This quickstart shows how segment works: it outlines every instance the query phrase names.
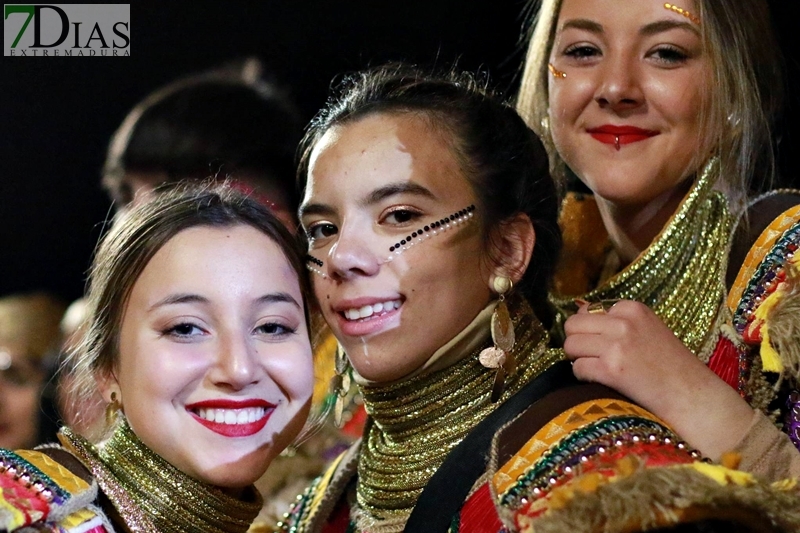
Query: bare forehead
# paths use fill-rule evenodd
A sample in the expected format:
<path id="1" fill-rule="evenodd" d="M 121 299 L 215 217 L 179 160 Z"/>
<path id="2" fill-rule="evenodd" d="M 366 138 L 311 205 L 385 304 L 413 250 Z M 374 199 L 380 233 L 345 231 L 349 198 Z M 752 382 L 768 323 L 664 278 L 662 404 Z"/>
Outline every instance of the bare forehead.
<path id="1" fill-rule="evenodd" d="M 655 0 L 562 0 L 557 20 L 558 30 L 575 28 L 598 32 L 615 27 L 639 28 L 655 24 L 661 25 L 653 27 L 658 30 L 681 28 L 697 32 L 699 29 L 698 8 L 692 0 L 677 0 L 671 3 Z"/>

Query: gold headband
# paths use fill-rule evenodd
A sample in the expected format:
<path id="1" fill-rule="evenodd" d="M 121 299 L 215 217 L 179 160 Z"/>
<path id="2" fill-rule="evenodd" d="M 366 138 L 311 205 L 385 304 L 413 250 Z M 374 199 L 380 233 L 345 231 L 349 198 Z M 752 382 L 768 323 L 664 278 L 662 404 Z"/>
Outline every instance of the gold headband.
<path id="1" fill-rule="evenodd" d="M 698 25 L 702 24 L 700 18 L 694 15 L 689 11 L 669 3 L 665 3 L 664 8 L 672 11 L 685 17 L 689 19 L 696 24 Z"/>

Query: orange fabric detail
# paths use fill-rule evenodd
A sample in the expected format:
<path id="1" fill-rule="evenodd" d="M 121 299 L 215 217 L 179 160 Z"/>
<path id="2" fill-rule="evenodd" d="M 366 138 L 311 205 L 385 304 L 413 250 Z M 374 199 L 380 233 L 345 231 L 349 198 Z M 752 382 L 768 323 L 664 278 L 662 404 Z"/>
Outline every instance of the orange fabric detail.
<path id="1" fill-rule="evenodd" d="M 621 400 L 601 399 L 582 403 L 560 414 L 542 428 L 507 462 L 496 472 L 492 481 L 497 495 L 503 494 L 515 485 L 519 476 L 525 474 L 535 462 L 539 460 L 544 452 L 559 442 L 563 438 L 579 428 L 611 416 L 636 416 L 657 422 L 663 425 L 667 425 L 651 413 L 633 404 Z"/>
<path id="2" fill-rule="evenodd" d="M 735 312 L 743 293 L 756 270 L 780 236 L 800 219 L 800 204 L 785 211 L 771 222 L 768 227 L 764 229 L 748 253 L 739 271 L 735 281 L 728 295 L 727 304 L 731 312 Z"/>
<path id="3" fill-rule="evenodd" d="M 580 295 L 593 290 L 592 281 L 598 279 L 603 266 L 608 245 L 608 236 L 594 198 L 590 195 L 569 193 L 562 203 L 559 223 L 563 237 L 563 246 L 554 278 L 554 292 L 561 296 Z"/>

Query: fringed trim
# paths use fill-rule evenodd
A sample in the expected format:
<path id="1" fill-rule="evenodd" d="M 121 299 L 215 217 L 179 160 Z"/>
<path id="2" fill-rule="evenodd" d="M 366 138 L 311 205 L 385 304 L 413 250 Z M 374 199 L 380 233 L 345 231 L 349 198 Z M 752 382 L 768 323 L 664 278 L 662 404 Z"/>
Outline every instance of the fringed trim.
<path id="1" fill-rule="evenodd" d="M 765 300 L 756 312 L 756 316 L 764 321 L 761 331 L 762 335 L 761 354 L 765 370 L 775 372 L 787 372 L 796 382 L 800 381 L 800 254 L 796 254 L 785 266 L 786 279 L 776 291 Z"/>
<path id="2" fill-rule="evenodd" d="M 764 524 L 770 524 L 777 532 L 800 532 L 800 493 L 795 479 L 772 485 L 759 482 L 746 473 L 729 470 L 722 466 L 699 463 L 678 467 L 644 468 L 641 460 L 630 457 L 627 461 L 640 461 L 632 473 L 629 464 L 610 482 L 583 476 L 568 485 L 553 491 L 550 511 L 539 517 L 526 516 L 523 509 L 517 517 L 518 529 L 524 533 L 618 533 L 643 530 L 709 519 L 719 519 L 749 526 L 758 531 L 764 531 Z"/>

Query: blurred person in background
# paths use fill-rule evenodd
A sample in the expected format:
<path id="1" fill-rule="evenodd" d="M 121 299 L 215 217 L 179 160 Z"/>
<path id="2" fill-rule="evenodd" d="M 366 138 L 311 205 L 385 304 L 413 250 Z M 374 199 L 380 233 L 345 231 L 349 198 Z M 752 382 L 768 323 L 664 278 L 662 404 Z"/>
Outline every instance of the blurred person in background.
<path id="1" fill-rule="evenodd" d="M 57 427 L 57 419 L 50 382 L 55 354 L 60 342 L 59 323 L 65 309 L 64 304 L 46 293 L 32 293 L 11 295 L 0 298 L 0 448 L 32 447 L 40 443 L 53 440 Z"/>

